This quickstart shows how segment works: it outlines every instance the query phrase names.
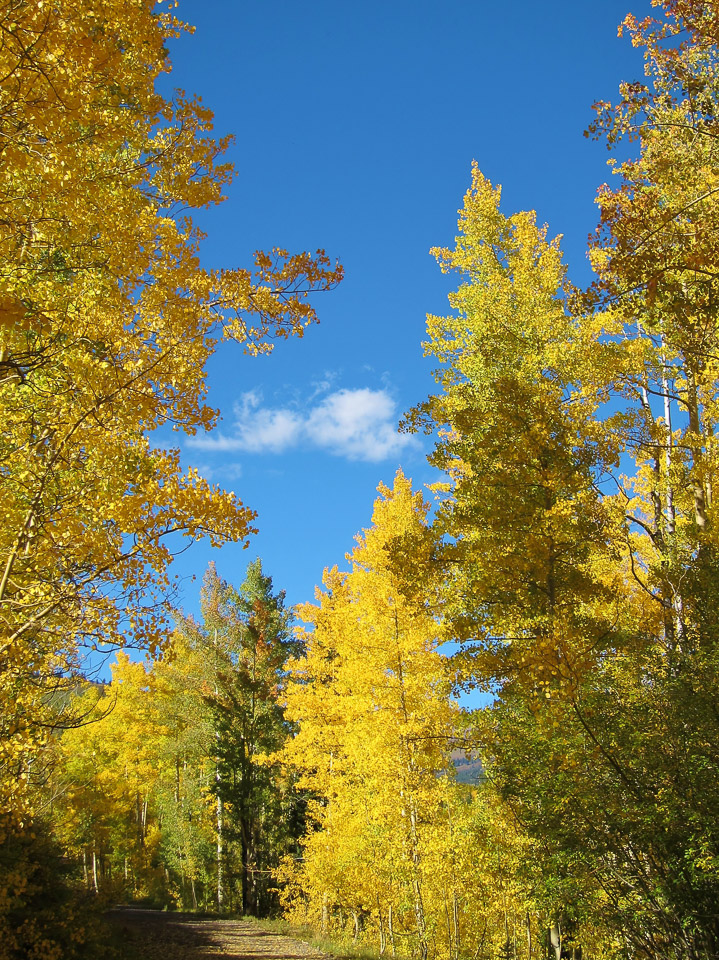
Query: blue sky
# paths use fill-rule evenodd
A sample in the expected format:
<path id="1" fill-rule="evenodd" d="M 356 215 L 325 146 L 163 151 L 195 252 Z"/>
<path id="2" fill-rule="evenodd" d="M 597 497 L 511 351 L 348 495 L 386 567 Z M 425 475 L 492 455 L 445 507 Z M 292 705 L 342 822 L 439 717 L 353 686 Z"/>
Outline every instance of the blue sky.
<path id="1" fill-rule="evenodd" d="M 178 12 L 197 32 L 172 43 L 170 84 L 198 94 L 215 113 L 217 135 L 236 134 L 230 156 L 238 171 L 225 204 L 196 218 L 209 235 L 201 253 L 206 266 L 250 266 L 253 251 L 282 245 L 292 251 L 324 249 L 343 262 L 347 276 L 339 288 L 316 299 L 321 322 L 301 340 L 280 343 L 270 357 L 248 358 L 231 344 L 221 344 L 209 367 L 210 402 L 221 410 L 222 422 L 214 433 L 182 441 L 183 461 L 234 492 L 258 513 L 259 532 L 247 551 L 230 544 L 217 551 L 196 543 L 176 560 L 173 571 L 184 578 L 181 601 L 187 612 L 196 611 L 200 577 L 212 558 L 222 576 L 239 585 L 247 563 L 256 555 L 291 604 L 311 599 L 325 566 L 344 566 L 356 532 L 369 525 L 378 482 L 390 483 L 399 465 L 418 487 L 435 479 L 426 461 L 430 440 L 396 434 L 397 418 L 433 390 L 432 362 L 421 355 L 426 313 L 445 313 L 452 279 L 442 276 L 428 249 L 452 243 L 473 159 L 493 182 L 503 184 L 503 211 L 535 208 L 552 235 L 561 234 L 572 280 L 587 284 L 586 237 L 596 224 L 595 192 L 610 177 L 605 146 L 583 138 L 595 99 L 616 100 L 619 82 L 642 77 L 642 55 L 617 35 L 617 25 L 630 11 L 640 16 L 649 12 L 649 0 L 521 0 L 430 3 L 425 0 L 366 0 L 361 4 L 181 0 Z"/>

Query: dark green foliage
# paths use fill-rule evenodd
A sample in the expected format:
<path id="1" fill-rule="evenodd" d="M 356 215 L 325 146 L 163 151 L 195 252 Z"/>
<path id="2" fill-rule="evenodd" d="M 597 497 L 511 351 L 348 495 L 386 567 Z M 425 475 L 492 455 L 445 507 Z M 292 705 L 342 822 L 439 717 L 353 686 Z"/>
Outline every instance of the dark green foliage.
<path id="1" fill-rule="evenodd" d="M 647 638 L 644 650 L 628 656 L 619 649 L 607 654 L 597 670 L 574 691 L 555 692 L 549 705 L 509 702 L 496 705 L 491 775 L 505 799 L 544 852 L 540 863 L 529 868 L 544 915 L 604 926 L 609 936 L 620 933 L 627 953 L 648 957 L 715 957 L 719 949 L 719 719 L 719 665 L 717 644 L 687 642 L 687 648 L 670 651 L 655 638 Z"/>
<path id="2" fill-rule="evenodd" d="M 288 659 L 301 653 L 301 645 L 289 632 L 290 614 L 284 609 L 284 592 L 273 594 L 271 578 L 264 575 L 259 559 L 248 566 L 246 577 L 239 591 L 209 574 L 204 591 L 205 629 L 213 642 L 218 664 L 215 689 L 206 697 L 215 733 L 217 774 L 213 790 L 223 806 L 223 830 L 227 851 L 226 862 L 228 884 L 236 887 L 243 913 L 267 917 L 278 905 L 272 874 L 281 856 L 293 847 L 304 828 L 303 803 L 278 763 L 269 759 L 293 732 L 285 718 L 282 697 Z"/>
<path id="3" fill-rule="evenodd" d="M 101 914 L 102 903 L 85 892 L 75 870 L 43 822 L 39 820 L 22 822 L 8 819 L 3 825 L 3 841 L 0 847 L 0 896 L 3 901 L 2 924 L 0 928 L 0 955 L 5 960 L 42 960 L 88 960 L 100 956 L 109 956 Z"/>

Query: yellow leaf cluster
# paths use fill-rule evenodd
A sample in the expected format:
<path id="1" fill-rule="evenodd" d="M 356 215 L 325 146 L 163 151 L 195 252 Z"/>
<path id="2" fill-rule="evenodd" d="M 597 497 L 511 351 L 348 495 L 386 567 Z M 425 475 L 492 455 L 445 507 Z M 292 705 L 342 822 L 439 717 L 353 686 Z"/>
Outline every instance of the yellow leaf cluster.
<path id="1" fill-rule="evenodd" d="M 245 269 L 211 271 L 200 266 L 200 235 L 187 211 L 220 202 L 234 172 L 223 156 L 231 139 L 212 137 L 212 112 L 180 90 L 166 100 L 155 91 L 155 80 L 171 69 L 165 45 L 187 27 L 150 0 L 66 1 L 50 4 L 0 1 L 0 151 L 0 202 L 4 210 L 0 231 L 0 487 L 3 519 L 0 552 L 0 807 L 16 806 L 24 752 L 43 736 L 26 725 L 46 714 L 49 693 L 76 664 L 79 647 L 116 639 L 131 616 L 137 641 L 154 649 L 165 634 L 159 605 L 168 588 L 168 533 L 213 541 L 244 540 L 252 531 L 252 512 L 234 496 L 181 469 L 178 452 L 151 441 L 152 431 L 168 425 L 191 433 L 213 427 L 217 413 L 206 406 L 206 362 L 221 337 L 237 340 L 252 354 L 270 349 L 272 337 L 299 333 L 316 318 L 308 294 L 336 285 L 342 273 L 324 254 L 258 254 L 255 274 Z"/>

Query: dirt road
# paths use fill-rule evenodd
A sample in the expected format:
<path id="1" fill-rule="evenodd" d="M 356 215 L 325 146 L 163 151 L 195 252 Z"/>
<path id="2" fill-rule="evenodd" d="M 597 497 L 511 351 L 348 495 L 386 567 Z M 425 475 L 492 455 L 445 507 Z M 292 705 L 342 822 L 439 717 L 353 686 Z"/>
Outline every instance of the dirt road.
<path id="1" fill-rule="evenodd" d="M 232 960 L 318 960 L 322 956 L 306 943 L 281 935 L 263 931 L 250 921 L 205 918 L 190 914 L 181 914 L 122 907 L 110 911 L 107 916 L 120 934 L 120 941 L 127 949 L 128 956 L 142 960 L 203 960 L 214 957 L 221 957 Z"/>

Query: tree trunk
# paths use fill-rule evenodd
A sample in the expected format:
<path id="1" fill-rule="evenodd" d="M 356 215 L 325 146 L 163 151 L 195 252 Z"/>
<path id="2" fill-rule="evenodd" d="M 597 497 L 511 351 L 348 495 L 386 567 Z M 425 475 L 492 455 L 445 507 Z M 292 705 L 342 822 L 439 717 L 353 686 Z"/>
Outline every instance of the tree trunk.
<path id="1" fill-rule="evenodd" d="M 323 894 L 322 906 L 321 925 L 321 933 L 327 933 L 329 925 L 329 910 L 327 892 Z"/>
<path id="2" fill-rule="evenodd" d="M 527 952 L 528 960 L 532 960 L 533 950 L 533 942 L 531 924 L 531 918 L 529 912 L 530 911 L 526 911 L 526 920 L 527 942 Z"/>
<path id="3" fill-rule="evenodd" d="M 246 824 L 243 822 L 241 826 L 241 861 L 242 903 L 242 911 L 243 915 L 248 915 L 251 913 L 250 896 L 251 898 L 250 887 L 248 849 L 248 844 L 246 834 Z"/>
<path id="4" fill-rule="evenodd" d="M 93 840 L 92 857 L 92 869 L 94 890 L 95 894 L 99 893 L 98 877 L 97 868 L 97 859 L 95 846 L 95 842 Z"/>
<path id="5" fill-rule="evenodd" d="M 415 905 L 415 913 L 418 933 L 420 940 L 420 955 L 422 960 L 426 960 L 428 951 L 426 929 L 426 924 L 419 872 L 419 856 L 417 832 L 417 812 L 413 797 L 410 801 L 410 818 L 412 829 L 412 857 L 415 875 L 413 881 Z"/>
<path id="6" fill-rule="evenodd" d="M 380 940 L 380 949 L 379 954 L 381 958 L 384 955 L 387 943 L 385 930 L 384 927 L 384 921 L 382 913 L 381 902 L 378 893 L 377 898 L 378 919 Z"/>
<path id="7" fill-rule="evenodd" d="M 561 927 L 559 922 L 554 922 L 549 929 L 549 937 L 550 947 L 554 954 L 555 960 L 561 960 L 562 950 L 562 942 Z"/>
<path id="8" fill-rule="evenodd" d="M 222 912 L 224 901 L 223 853 L 223 802 L 221 796 L 217 795 L 217 846 L 216 850 L 217 872 L 217 899 L 218 911 Z M 217 779 L 219 783 L 219 767 L 217 773 Z"/>
<path id="9" fill-rule="evenodd" d="M 666 528 L 668 537 L 675 533 L 675 524 L 676 520 L 673 490 L 671 483 L 672 453 L 673 440 L 672 433 L 671 399 L 669 395 L 669 387 L 666 372 L 666 362 L 663 357 L 662 380 L 662 386 L 664 406 L 664 417 L 667 434 L 667 440 L 665 448 L 666 494 L 665 506 L 666 512 Z"/>
<path id="10" fill-rule="evenodd" d="M 448 941 L 448 955 L 451 959 L 453 955 L 453 941 L 451 921 L 446 888 L 443 891 L 443 900 L 444 904 Z"/>
<path id="11" fill-rule="evenodd" d="M 396 957 L 396 949 L 393 922 L 393 910 L 392 903 L 390 903 L 388 909 L 388 930 L 390 943 L 391 947 L 392 957 Z"/>
<path id="12" fill-rule="evenodd" d="M 687 402 L 689 418 L 689 429 L 693 435 L 693 440 L 691 447 L 693 462 L 692 467 L 691 484 L 694 495 L 695 520 L 698 531 L 703 532 L 706 528 L 707 523 L 706 508 L 706 497 L 702 479 L 696 475 L 696 471 L 701 462 L 701 448 L 702 436 L 695 376 L 693 371 L 687 370 Z"/>
<path id="13" fill-rule="evenodd" d="M 459 905 L 456 893 L 456 891 L 453 891 L 453 919 L 454 927 L 455 949 L 455 956 L 459 957 L 461 946 L 461 941 L 459 917 Z"/>

